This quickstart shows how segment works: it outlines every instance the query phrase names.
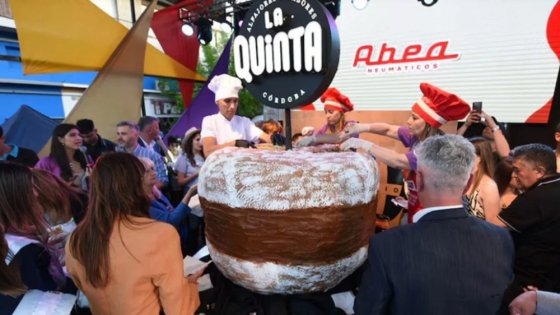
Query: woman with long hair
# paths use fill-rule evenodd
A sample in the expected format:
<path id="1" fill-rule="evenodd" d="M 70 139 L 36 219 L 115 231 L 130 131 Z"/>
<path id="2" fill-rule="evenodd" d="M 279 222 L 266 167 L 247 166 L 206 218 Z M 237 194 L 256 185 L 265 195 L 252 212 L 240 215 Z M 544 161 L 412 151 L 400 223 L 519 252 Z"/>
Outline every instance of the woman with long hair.
<path id="1" fill-rule="evenodd" d="M 179 157 L 175 166 L 177 173 L 177 179 L 179 187 L 185 187 L 184 192 L 188 191 L 190 187 L 197 184 L 198 180 L 198 176 L 200 169 L 203 165 L 205 160 L 205 157 L 201 141 L 201 131 L 195 128 L 192 128 L 187 131 L 182 142 L 182 146 L 183 154 Z"/>
<path id="2" fill-rule="evenodd" d="M 500 199 L 497 184 L 493 181 L 494 169 L 494 162 L 491 144 L 485 138 L 479 137 L 469 139 L 475 148 L 476 162 L 473 171 L 473 181 L 469 189 L 464 196 L 468 212 L 472 215 L 489 222 L 495 222 L 500 211 Z"/>
<path id="3" fill-rule="evenodd" d="M 83 218 L 85 214 L 85 209 L 87 206 L 87 195 L 83 193 L 83 190 L 75 188 L 65 182 L 60 178 L 46 170 L 38 169 L 32 169 L 32 175 L 34 188 L 37 195 L 37 199 L 43 210 L 43 214 L 49 225 L 48 229 L 50 240 L 58 242 L 56 246 L 59 251 L 59 257 L 60 261 L 64 266 L 64 248 L 67 238 Z"/>
<path id="4" fill-rule="evenodd" d="M 60 177 L 65 181 L 71 183 L 74 187 L 85 188 L 84 182 L 84 178 L 88 176 L 89 167 L 93 162 L 89 155 L 86 160 L 86 154 L 80 151 L 82 144 L 82 139 L 76 126 L 72 124 L 64 124 L 57 125 L 53 130 L 49 155 L 40 159 L 35 167 L 41 169 L 47 170 Z"/>
<path id="5" fill-rule="evenodd" d="M 447 122 L 462 119 L 470 112 L 470 106 L 458 96 L 442 90 L 437 87 L 427 83 L 421 83 L 419 88 L 424 96 L 413 105 L 411 115 L 407 122 L 407 126 L 392 125 L 384 123 L 360 124 L 352 124 L 346 128 L 346 134 L 343 138 L 348 139 L 341 145 L 341 149 L 361 149 L 390 167 L 405 170 L 405 181 L 408 192 L 408 222 L 413 223 L 415 214 L 423 208 L 418 198 L 416 182 L 417 159 L 413 148 L 429 137 L 444 134 L 439 128 Z M 405 147 L 410 148 L 408 153 L 400 153 L 384 148 L 366 140 L 353 138 L 347 138 L 366 132 L 386 136 L 393 139 L 401 141 Z"/>
<path id="6" fill-rule="evenodd" d="M 5 284 L 0 282 L 0 314 L 12 314 L 19 304 L 22 298 L 20 294 L 29 290 L 52 291 L 60 291 L 70 293 L 75 293 L 75 287 L 65 276 L 53 245 L 49 240 L 48 225 L 43 215 L 41 207 L 37 201 L 32 182 L 31 170 L 22 165 L 8 162 L 0 162 L 0 223 L 5 234 L 0 241 L 2 245 L 0 261 L 0 279 L 7 279 Z"/>
<path id="7" fill-rule="evenodd" d="M 507 158 L 504 158 L 496 165 L 493 178 L 497 185 L 500 198 L 500 208 L 503 209 L 507 208 L 517 197 L 519 194 L 519 185 L 516 179 L 512 177 L 513 171 L 513 167 L 511 159 Z"/>
<path id="8" fill-rule="evenodd" d="M 87 195 L 81 190 L 73 187 L 52 173 L 41 169 L 32 169 L 32 175 L 34 187 L 37 194 L 37 198 L 44 212 L 45 217 L 50 225 L 54 226 L 68 222 L 72 220 L 78 224 L 80 223 L 85 215 L 85 210 L 87 206 Z"/>
<path id="9" fill-rule="evenodd" d="M 16 298 L 24 294 L 27 290 L 27 286 L 22 281 L 19 269 L 11 267 L 5 263 L 5 259 L 12 259 L 7 240 L 5 238 L 5 231 L 4 227 L 0 223 L 0 300 L 2 295 L 11 297 Z"/>
<path id="10" fill-rule="evenodd" d="M 202 272 L 187 278 L 183 277 L 183 261 L 179 236 L 175 228 L 171 225 L 153 220 L 150 216 L 150 198 L 143 184 L 143 178 L 146 174 L 145 167 L 134 155 L 120 152 L 106 154 L 100 157 L 91 175 L 90 201 L 86 217 L 71 235 L 66 247 L 66 262 L 68 271 L 80 289 L 87 297 L 93 314 L 115 315 L 119 314 L 159 315 L 162 310 L 166 315 L 183 314 L 193 314 L 200 304 L 196 282 Z"/>

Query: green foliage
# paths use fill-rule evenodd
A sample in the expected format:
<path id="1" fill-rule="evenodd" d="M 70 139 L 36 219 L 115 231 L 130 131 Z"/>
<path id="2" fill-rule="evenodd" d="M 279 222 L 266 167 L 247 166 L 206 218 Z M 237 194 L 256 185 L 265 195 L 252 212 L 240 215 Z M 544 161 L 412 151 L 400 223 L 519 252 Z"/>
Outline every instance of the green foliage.
<path id="1" fill-rule="evenodd" d="M 219 31 L 214 31 L 214 42 L 206 46 L 201 46 L 202 50 L 197 67 L 197 73 L 204 77 L 208 78 L 216 65 L 229 39 L 226 33 Z M 239 115 L 251 118 L 263 114 L 263 105 L 259 102 L 246 90 L 242 90 L 239 94 Z M 175 102 L 176 106 L 182 111 L 184 111 L 184 103 L 176 80 L 162 80 L 162 84 L 158 88 L 166 97 Z M 228 74 L 235 76 L 233 51 L 230 55 Z M 193 94 L 193 100 L 197 95 L 204 86 L 204 83 L 195 83 Z"/>

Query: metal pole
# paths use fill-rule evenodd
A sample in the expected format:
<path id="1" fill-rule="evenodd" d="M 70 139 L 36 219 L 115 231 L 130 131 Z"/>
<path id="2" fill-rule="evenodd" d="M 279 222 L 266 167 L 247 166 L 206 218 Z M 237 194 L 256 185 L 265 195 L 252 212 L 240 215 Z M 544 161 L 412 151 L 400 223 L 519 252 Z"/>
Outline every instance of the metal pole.
<path id="1" fill-rule="evenodd" d="M 131 19 L 133 25 L 136 21 L 135 3 L 135 1 L 134 0 L 130 0 L 131 12 Z"/>
<path id="2" fill-rule="evenodd" d="M 135 24 L 137 19 L 136 19 L 135 0 L 130 0 L 131 18 L 132 25 L 133 24 Z M 146 116 L 145 101 L 145 97 L 144 92 L 142 92 L 141 105 L 141 112 L 142 116 Z"/>
<path id="3" fill-rule="evenodd" d="M 285 119 L 284 117 L 285 125 L 286 145 L 286 150 L 291 150 L 292 148 L 292 134 L 291 115 L 291 109 L 287 108 L 286 110 L 285 108 Z"/>

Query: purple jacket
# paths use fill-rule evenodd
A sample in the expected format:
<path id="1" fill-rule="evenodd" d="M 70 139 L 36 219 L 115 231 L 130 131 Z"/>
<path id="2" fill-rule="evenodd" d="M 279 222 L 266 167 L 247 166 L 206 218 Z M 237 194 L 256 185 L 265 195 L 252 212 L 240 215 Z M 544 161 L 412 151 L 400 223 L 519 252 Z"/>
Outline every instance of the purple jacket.
<path id="1" fill-rule="evenodd" d="M 61 169 L 60 167 L 55 160 L 55 159 L 49 156 L 47 156 L 40 159 L 35 166 L 35 168 L 40 169 L 46 170 L 54 174 L 59 177 L 61 176 Z"/>
<path id="2" fill-rule="evenodd" d="M 47 156 L 40 159 L 35 166 L 35 168 L 40 169 L 46 170 L 50 172 L 59 177 L 61 177 L 61 169 L 60 167 L 55 160 L 55 159 L 49 156 Z M 89 156 L 88 155 L 89 163 L 93 165 L 93 159 Z M 85 176 L 84 178 L 84 182 L 82 184 L 84 190 L 87 190 L 84 185 L 85 180 Z"/>

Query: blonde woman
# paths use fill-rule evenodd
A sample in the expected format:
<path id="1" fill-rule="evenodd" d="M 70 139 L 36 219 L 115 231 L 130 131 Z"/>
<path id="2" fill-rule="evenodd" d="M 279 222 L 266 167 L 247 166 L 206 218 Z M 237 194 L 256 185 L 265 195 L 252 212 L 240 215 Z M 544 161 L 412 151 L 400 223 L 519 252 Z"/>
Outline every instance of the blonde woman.
<path id="1" fill-rule="evenodd" d="M 150 214 L 153 219 L 173 225 L 178 231 L 180 236 L 183 255 L 184 257 L 186 253 L 186 247 L 188 236 L 188 224 L 187 217 L 192 211 L 188 204 L 193 196 L 197 194 L 197 185 L 193 185 L 187 192 L 177 207 L 174 207 L 168 199 L 156 186 L 157 179 L 155 170 L 155 166 L 152 160 L 141 156 L 139 159 L 143 164 L 145 173 L 143 179 L 143 185 L 150 198 L 151 203 L 150 208 Z"/>

